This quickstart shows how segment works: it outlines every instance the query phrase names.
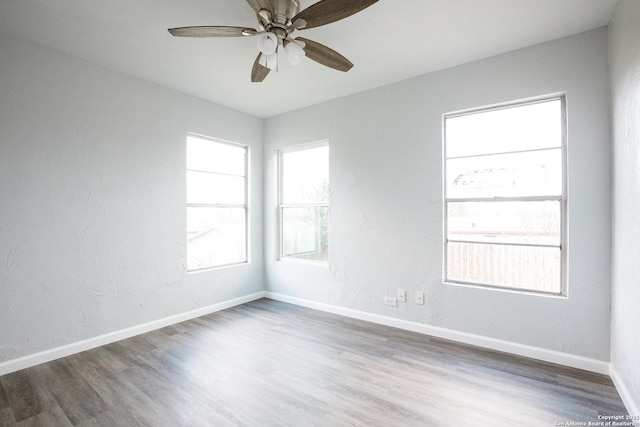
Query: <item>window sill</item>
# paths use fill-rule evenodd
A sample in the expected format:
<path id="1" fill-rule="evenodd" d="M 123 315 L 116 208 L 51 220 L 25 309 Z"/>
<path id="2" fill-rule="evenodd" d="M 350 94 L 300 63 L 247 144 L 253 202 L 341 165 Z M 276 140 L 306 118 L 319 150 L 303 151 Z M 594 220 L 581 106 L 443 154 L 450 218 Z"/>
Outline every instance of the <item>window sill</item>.
<path id="1" fill-rule="evenodd" d="M 311 266 L 324 267 L 328 268 L 328 262 L 326 261 L 317 261 L 300 259 L 285 257 L 280 258 L 276 261 L 281 262 L 283 262 L 296 264 L 307 265 Z"/>
<path id="2" fill-rule="evenodd" d="M 187 270 L 186 274 L 188 275 L 211 271 L 216 270 L 226 269 L 228 268 L 241 266 L 250 264 L 249 261 L 244 261 L 242 262 L 234 263 L 230 264 L 226 264 L 222 265 L 203 268 L 201 269 Z"/>
<path id="3" fill-rule="evenodd" d="M 446 286 L 453 286 L 467 288 L 471 288 L 483 290 L 488 291 L 495 291 L 528 296 L 541 297 L 566 300 L 568 299 L 568 295 L 564 294 L 560 294 L 548 293 L 530 290 L 522 289 L 510 288 L 486 285 L 468 283 L 464 283 L 448 281 L 441 282 Z"/>

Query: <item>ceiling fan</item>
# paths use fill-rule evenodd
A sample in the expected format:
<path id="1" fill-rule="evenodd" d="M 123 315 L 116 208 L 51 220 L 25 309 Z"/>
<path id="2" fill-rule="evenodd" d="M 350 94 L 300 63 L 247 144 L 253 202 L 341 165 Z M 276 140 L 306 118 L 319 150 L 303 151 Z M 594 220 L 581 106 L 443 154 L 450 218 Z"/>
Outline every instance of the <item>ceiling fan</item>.
<path id="1" fill-rule="evenodd" d="M 251 82 L 262 82 L 272 69 L 278 69 L 278 52 L 284 50 L 285 55 L 292 64 L 296 64 L 305 56 L 325 66 L 345 72 L 354 66 L 349 60 L 337 52 L 321 44 L 302 37 L 292 37 L 295 31 L 319 27 L 348 17 L 376 3 L 379 0 L 321 0 L 300 12 L 299 0 L 246 0 L 256 13 L 258 21 L 258 29 L 232 26 L 197 26 L 172 28 L 168 30 L 173 36 L 182 37 L 241 37 L 258 36 L 258 47 L 260 51 L 254 62 L 251 74 Z"/>

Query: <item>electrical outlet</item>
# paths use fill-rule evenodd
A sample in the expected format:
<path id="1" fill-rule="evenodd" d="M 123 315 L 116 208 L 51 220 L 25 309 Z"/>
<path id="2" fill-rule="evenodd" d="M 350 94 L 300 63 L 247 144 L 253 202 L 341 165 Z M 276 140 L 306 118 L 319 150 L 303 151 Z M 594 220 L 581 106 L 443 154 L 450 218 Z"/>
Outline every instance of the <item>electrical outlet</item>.
<path id="1" fill-rule="evenodd" d="M 402 289 L 398 289 L 397 294 L 397 298 L 398 302 L 406 302 L 406 291 Z"/>
<path id="2" fill-rule="evenodd" d="M 424 304 L 424 292 L 422 291 L 416 291 L 415 298 L 416 303 L 421 305 Z"/>
<path id="3" fill-rule="evenodd" d="M 397 306 L 397 298 L 385 296 L 384 299 L 384 303 L 385 305 L 394 306 L 394 307 Z"/>

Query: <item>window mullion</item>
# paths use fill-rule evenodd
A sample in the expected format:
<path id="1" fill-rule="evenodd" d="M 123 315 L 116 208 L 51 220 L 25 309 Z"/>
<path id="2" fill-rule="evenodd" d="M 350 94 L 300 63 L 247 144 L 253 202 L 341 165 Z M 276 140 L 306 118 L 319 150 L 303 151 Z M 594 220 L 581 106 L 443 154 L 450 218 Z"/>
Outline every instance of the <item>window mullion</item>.
<path id="1" fill-rule="evenodd" d="M 504 151 L 484 153 L 482 154 L 466 155 L 447 157 L 446 160 L 452 160 L 474 158 L 479 158 L 491 156 L 506 155 L 513 154 L 530 153 L 548 151 L 556 150 L 560 150 L 563 148 L 560 146 L 555 146 L 553 147 L 548 147 L 536 149 L 519 150 L 511 151 Z"/>
<path id="2" fill-rule="evenodd" d="M 563 201 L 563 195 L 552 195 L 546 196 L 534 196 L 512 197 L 489 197 L 467 198 L 447 198 L 445 202 L 453 203 L 476 202 L 521 202 L 548 201 Z"/>
<path id="3" fill-rule="evenodd" d="M 446 243 L 456 243 L 482 245 L 510 246 L 525 247 L 530 247 L 553 248 L 561 248 L 560 244 L 555 245 L 543 244 L 530 243 L 500 242 L 496 242 L 465 240 L 461 240 L 446 238 Z"/>

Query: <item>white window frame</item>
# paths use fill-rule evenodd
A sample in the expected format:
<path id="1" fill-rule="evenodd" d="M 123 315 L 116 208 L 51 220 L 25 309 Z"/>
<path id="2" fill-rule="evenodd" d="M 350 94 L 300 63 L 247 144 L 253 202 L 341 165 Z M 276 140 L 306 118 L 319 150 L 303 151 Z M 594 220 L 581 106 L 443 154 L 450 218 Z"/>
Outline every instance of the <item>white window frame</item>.
<path id="1" fill-rule="evenodd" d="M 244 200 L 242 204 L 226 204 L 194 203 L 186 202 L 186 208 L 193 207 L 225 208 L 244 209 L 245 213 L 244 217 L 245 221 L 244 228 L 245 226 L 245 259 L 242 261 L 215 265 L 194 269 L 187 268 L 187 273 L 194 273 L 216 269 L 246 264 L 250 263 L 250 252 L 249 237 L 250 233 L 249 220 L 249 158 L 250 154 L 248 146 L 243 144 L 228 141 L 203 135 L 192 133 L 188 133 L 188 137 L 209 141 L 213 143 L 236 147 L 244 150 L 244 175 L 231 175 L 223 173 L 207 171 L 185 168 L 187 172 L 192 171 L 209 173 L 215 175 L 223 175 L 240 177 L 244 177 Z"/>
<path id="2" fill-rule="evenodd" d="M 565 93 L 559 93 L 539 97 L 448 113 L 443 115 L 443 192 L 443 271 L 442 275 L 444 284 L 468 286 L 494 290 L 546 296 L 568 297 L 567 274 L 567 145 L 567 106 Z M 561 106 L 561 154 L 562 170 L 561 195 L 509 197 L 481 198 L 447 198 L 447 160 L 451 160 L 447 158 L 447 119 L 502 109 L 506 109 L 547 102 L 560 100 Z M 560 240 L 559 245 L 532 244 L 518 243 L 474 242 L 466 240 L 459 243 L 469 243 L 483 245 L 508 245 L 524 247 L 551 247 L 560 249 L 560 290 L 556 292 L 549 292 L 519 287 L 512 287 L 454 280 L 447 278 L 448 255 L 447 246 L 449 241 L 448 236 L 448 202 L 491 202 L 521 201 L 560 201 Z M 476 157 L 485 155 L 535 152 L 557 148 L 521 150 L 510 152 L 491 153 L 476 155 L 453 157 L 451 159 L 469 157 Z"/>
<path id="3" fill-rule="evenodd" d="M 278 213 L 279 219 L 278 223 L 279 227 L 278 233 L 279 237 L 279 241 L 278 260 L 282 261 L 313 264 L 324 266 L 328 266 L 328 261 L 307 260 L 284 255 L 284 210 L 288 208 L 303 208 L 326 207 L 330 215 L 329 201 L 325 202 L 301 203 L 293 203 L 287 204 L 283 202 L 284 196 L 283 188 L 284 181 L 283 171 L 284 173 L 284 162 L 283 158 L 284 154 L 323 147 L 329 147 L 329 140 L 322 140 L 314 142 L 302 144 L 288 147 L 278 150 Z M 327 229 L 327 239 L 329 233 Z"/>

